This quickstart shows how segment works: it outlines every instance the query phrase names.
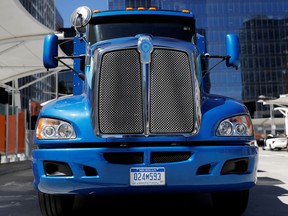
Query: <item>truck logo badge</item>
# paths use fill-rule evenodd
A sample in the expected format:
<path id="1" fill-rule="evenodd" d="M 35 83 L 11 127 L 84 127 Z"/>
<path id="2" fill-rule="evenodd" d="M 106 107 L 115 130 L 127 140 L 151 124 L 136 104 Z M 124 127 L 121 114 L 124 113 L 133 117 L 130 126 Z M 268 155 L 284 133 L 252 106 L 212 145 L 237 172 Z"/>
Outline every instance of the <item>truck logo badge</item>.
<path id="1" fill-rule="evenodd" d="M 140 52 L 141 58 L 141 63 L 144 64 L 149 64 L 151 60 L 151 55 L 153 48 L 153 46 L 151 42 L 151 38 L 148 36 L 141 36 L 138 40 L 138 51 Z"/>

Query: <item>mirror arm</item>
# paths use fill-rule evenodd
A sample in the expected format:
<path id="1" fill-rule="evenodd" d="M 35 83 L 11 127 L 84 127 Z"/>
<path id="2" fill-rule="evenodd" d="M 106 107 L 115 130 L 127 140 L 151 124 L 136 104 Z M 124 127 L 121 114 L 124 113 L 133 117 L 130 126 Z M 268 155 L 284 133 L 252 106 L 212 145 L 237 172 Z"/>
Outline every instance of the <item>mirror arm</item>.
<path id="1" fill-rule="evenodd" d="M 77 71 L 73 68 L 67 64 L 63 61 L 60 59 L 64 59 L 71 58 L 69 59 L 73 58 L 71 59 L 76 58 L 82 58 L 86 56 L 82 55 L 84 56 L 80 55 L 82 56 L 72 56 L 54 57 L 56 60 L 60 62 L 74 72 L 78 75 L 78 77 L 84 81 L 85 79 L 85 74 L 83 73 L 81 73 Z"/>
<path id="2" fill-rule="evenodd" d="M 212 58 L 221 58 L 221 60 L 215 64 L 215 65 L 208 69 L 202 72 L 203 75 L 204 73 L 204 77 L 203 78 L 213 69 L 218 65 L 224 61 L 227 61 L 225 62 L 229 61 L 230 57 L 230 56 L 213 55 L 209 55 L 209 53 L 206 53 L 200 56 L 203 58 L 207 58 L 205 59 Z"/>
<path id="3" fill-rule="evenodd" d="M 211 55 L 208 53 L 206 53 L 202 55 L 202 57 L 207 58 L 222 58 L 222 59 L 227 61 L 228 60 L 230 59 L 230 56 L 226 55 L 227 56 L 219 55 Z"/>
<path id="4" fill-rule="evenodd" d="M 205 71 L 205 73 L 208 73 L 209 72 L 219 64 L 223 62 L 224 61 L 226 61 L 226 65 L 227 64 L 229 63 L 229 59 L 232 57 L 228 55 L 225 56 L 221 55 L 211 55 L 208 53 L 204 53 L 206 54 L 202 54 L 201 57 L 203 57 L 207 59 L 210 58 L 219 58 L 223 59 L 221 61 L 217 63 L 212 67 L 208 70 Z M 237 66 L 236 69 L 238 69 Z"/>
<path id="5" fill-rule="evenodd" d="M 209 58 L 222 58 L 222 61 L 219 62 L 222 63 L 220 62 L 226 61 L 226 66 L 229 62 L 229 59 L 232 57 L 228 55 L 227 56 L 215 55 L 210 56 L 208 53 L 209 56 L 207 57 L 205 53 L 204 57 Z M 216 65 L 213 67 L 214 68 Z"/>
<path id="6" fill-rule="evenodd" d="M 81 55 L 77 56 L 69 56 L 55 57 L 54 58 L 58 59 L 56 60 L 63 59 L 70 59 L 81 58 L 81 59 L 85 58 L 85 55 Z"/>

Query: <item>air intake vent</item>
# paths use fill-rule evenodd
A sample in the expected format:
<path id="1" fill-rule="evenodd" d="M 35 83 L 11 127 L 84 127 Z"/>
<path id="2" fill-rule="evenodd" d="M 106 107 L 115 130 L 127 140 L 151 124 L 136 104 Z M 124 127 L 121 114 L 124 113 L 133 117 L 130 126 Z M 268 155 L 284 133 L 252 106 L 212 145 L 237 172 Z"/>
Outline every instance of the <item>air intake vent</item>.
<path id="1" fill-rule="evenodd" d="M 143 163 L 143 157 L 144 157 L 142 152 L 127 152 L 129 153 L 123 152 L 115 152 L 111 153 L 104 153 L 104 159 L 110 163 L 123 164 L 136 164 Z"/>
<path id="2" fill-rule="evenodd" d="M 176 162 L 185 161 L 189 159 L 191 155 L 191 152 L 153 152 L 151 155 L 151 163 L 165 163 Z"/>

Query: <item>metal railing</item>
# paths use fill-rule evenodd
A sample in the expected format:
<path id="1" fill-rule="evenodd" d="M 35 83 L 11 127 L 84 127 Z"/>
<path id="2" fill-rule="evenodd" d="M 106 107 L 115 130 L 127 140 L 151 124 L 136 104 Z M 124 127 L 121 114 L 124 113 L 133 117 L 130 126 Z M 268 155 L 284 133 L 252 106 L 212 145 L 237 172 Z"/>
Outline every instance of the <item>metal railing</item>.
<path id="1" fill-rule="evenodd" d="M 0 154 L 1 158 L 0 163 L 5 163 L 18 161 L 23 160 L 27 160 L 31 158 L 32 143 L 33 135 L 34 130 L 29 130 L 27 126 L 27 113 L 26 109 L 22 110 L 17 107 L 14 107 L 7 104 L 0 104 Z"/>

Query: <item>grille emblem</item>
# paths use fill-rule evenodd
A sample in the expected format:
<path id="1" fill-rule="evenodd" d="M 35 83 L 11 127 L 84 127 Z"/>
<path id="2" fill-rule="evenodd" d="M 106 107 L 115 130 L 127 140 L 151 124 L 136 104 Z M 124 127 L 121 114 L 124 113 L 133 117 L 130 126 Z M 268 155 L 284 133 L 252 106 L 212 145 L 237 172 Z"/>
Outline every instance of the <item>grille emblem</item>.
<path id="1" fill-rule="evenodd" d="M 153 46 L 151 42 L 151 38 L 148 36 L 140 36 L 138 40 L 138 51 L 140 52 L 141 58 L 141 63 L 144 64 L 149 64 L 151 60 L 151 55 L 153 48 Z"/>

